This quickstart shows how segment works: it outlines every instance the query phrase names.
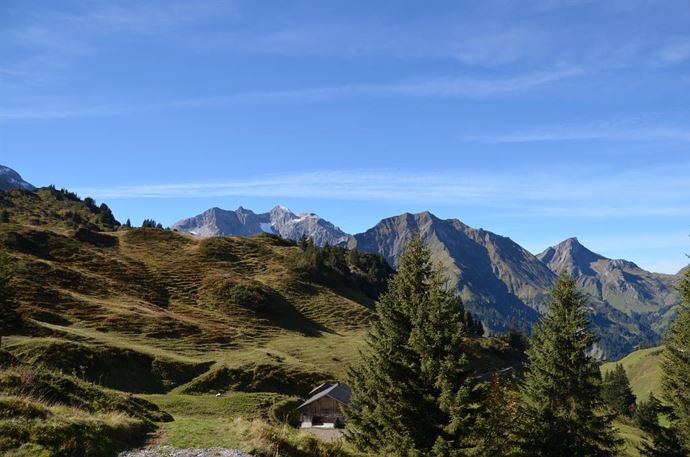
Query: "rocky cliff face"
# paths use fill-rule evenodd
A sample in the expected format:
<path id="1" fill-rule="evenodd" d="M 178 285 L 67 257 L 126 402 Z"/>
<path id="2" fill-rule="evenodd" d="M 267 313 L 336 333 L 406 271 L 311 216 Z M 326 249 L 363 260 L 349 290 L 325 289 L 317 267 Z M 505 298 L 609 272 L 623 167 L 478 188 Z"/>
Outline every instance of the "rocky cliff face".
<path id="1" fill-rule="evenodd" d="M 199 215 L 180 221 L 173 225 L 173 229 L 199 236 L 222 236 L 226 235 L 249 236 L 264 232 L 277 234 L 284 238 L 296 240 L 303 236 L 313 238 L 316 244 L 322 246 L 327 243 L 333 245 L 346 243 L 349 236 L 333 224 L 313 213 L 296 214 L 283 206 L 276 206 L 270 212 L 257 214 L 247 209 L 240 207 L 234 211 L 212 208 Z"/>
<path id="2" fill-rule="evenodd" d="M 235 211 L 224 210 L 216 207 L 210 209 L 199 215 L 186 219 L 177 222 L 172 228 L 182 232 L 187 232 L 195 235 L 204 237 L 211 236 L 230 235 L 249 236 L 261 232 L 261 221 L 258 215 L 249 210 L 240 207 Z"/>
<path id="3" fill-rule="evenodd" d="M 510 239 L 485 230 L 472 228 L 455 219 L 442 220 L 427 212 L 416 214 L 405 214 L 383 220 L 373 228 L 352 237 L 348 247 L 382 254 L 392 265 L 396 265 L 406 242 L 418 233 L 431 250 L 434 260 L 442 266 L 452 287 L 456 288 L 470 310 L 481 318 L 492 331 L 504 331 L 512 326 L 530 327 L 546 309 L 550 291 L 558 274 L 563 272 L 577 276 L 580 285 L 589 296 L 592 321 L 602 338 L 595 350 L 600 357 L 613 358 L 630 351 L 638 345 L 658 342 L 661 335 L 672 318 L 673 309 L 679 300 L 674 288 L 677 277 L 647 272 L 630 261 L 608 259 L 591 251 L 572 238 L 535 256 Z"/>
<path id="4" fill-rule="evenodd" d="M 29 183 L 23 180 L 21 176 L 17 172 L 10 168 L 5 166 L 0 165 L 0 190 L 17 189 L 29 190 L 33 190 L 36 188 Z"/>
<path id="5" fill-rule="evenodd" d="M 591 297 L 607 302 L 613 307 L 625 313 L 653 313 L 674 305 L 679 301 L 674 287 L 676 280 L 675 276 L 648 272 L 632 262 L 620 259 L 610 259 L 588 250 L 575 238 L 571 238 L 549 248 L 537 256 L 553 271 L 558 274 L 563 273 L 576 276 L 580 285 Z"/>
<path id="6" fill-rule="evenodd" d="M 270 211 L 269 216 L 271 226 L 274 231 L 284 238 L 296 240 L 304 236 L 312 238 L 317 245 L 322 246 L 326 244 L 335 245 L 346 243 L 349 238 L 347 234 L 330 222 L 313 213 L 308 213 L 294 214 L 289 209 L 282 206 L 277 206 Z"/>
<path id="7" fill-rule="evenodd" d="M 383 220 L 373 228 L 352 238 L 348 247 L 382 254 L 392 265 L 396 265 L 407 241 L 419 234 L 431 251 L 433 259 L 441 265 L 448 278 L 450 286 L 457 289 L 470 310 L 477 314 L 492 330 L 507 330 L 513 321 L 529 325 L 538 319 L 539 314 L 544 308 L 544 291 L 552 285 L 555 275 L 534 256 L 516 243 L 509 239 L 484 230 L 472 228 L 455 219 L 443 220 L 425 211 L 418 214 L 405 214 Z"/>

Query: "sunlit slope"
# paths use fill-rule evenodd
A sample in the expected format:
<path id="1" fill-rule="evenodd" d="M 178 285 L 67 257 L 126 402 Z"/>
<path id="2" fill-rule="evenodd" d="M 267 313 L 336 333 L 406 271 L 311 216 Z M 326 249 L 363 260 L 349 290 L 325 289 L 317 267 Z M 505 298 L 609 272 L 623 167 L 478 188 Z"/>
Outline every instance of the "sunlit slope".
<path id="1" fill-rule="evenodd" d="M 649 396 L 653 392 L 655 396 L 659 396 L 661 385 L 661 375 L 662 373 L 660 364 L 664 347 L 654 347 L 638 350 L 628 355 L 619 361 L 615 362 L 606 363 L 602 365 L 602 373 L 612 370 L 616 363 L 622 363 L 630 381 L 633 391 L 639 400 L 646 400 Z"/>

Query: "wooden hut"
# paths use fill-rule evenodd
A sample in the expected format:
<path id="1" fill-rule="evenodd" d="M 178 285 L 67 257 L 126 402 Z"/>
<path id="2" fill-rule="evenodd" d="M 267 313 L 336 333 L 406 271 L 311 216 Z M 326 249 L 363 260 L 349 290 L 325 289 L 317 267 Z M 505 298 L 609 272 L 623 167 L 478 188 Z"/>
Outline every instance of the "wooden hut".
<path id="1" fill-rule="evenodd" d="M 341 407 L 349 405 L 351 396 L 351 388 L 342 382 L 337 382 L 333 384 L 329 383 L 322 384 L 311 391 L 308 395 L 308 399 L 297 408 L 300 412 L 301 428 L 308 428 L 315 427 L 322 428 L 329 428 L 342 427 L 344 424 L 344 418 Z"/>

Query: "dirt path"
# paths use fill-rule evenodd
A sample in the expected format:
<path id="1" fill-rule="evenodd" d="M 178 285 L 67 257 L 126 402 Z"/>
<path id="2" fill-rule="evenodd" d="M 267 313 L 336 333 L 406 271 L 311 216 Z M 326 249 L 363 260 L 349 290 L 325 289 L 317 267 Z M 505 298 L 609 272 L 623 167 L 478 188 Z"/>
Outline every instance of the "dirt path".
<path id="1" fill-rule="evenodd" d="M 135 451 L 130 451 L 120 454 L 120 457 L 253 457 L 249 454 L 235 449 L 211 448 L 183 449 L 178 449 L 167 446 L 160 446 L 147 448 Z"/>
<path id="2" fill-rule="evenodd" d="M 343 439 L 343 434 L 342 430 L 336 429 L 329 429 L 309 428 L 301 429 L 301 430 L 314 435 L 323 441 L 327 441 L 331 442 L 336 441 Z"/>

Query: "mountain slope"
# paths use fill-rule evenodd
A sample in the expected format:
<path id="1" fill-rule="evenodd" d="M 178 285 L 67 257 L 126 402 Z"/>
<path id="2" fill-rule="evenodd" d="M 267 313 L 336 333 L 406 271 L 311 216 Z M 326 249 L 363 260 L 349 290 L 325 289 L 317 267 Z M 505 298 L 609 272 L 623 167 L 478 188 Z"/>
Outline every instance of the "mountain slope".
<path id="1" fill-rule="evenodd" d="M 577 276 L 579 285 L 594 300 L 598 300 L 652 328 L 657 333 L 663 332 L 667 326 L 664 317 L 680 301 L 674 286 L 678 279 L 676 276 L 647 272 L 632 262 L 619 259 L 610 259 L 588 250 L 575 238 L 570 238 L 546 250 L 537 256 L 557 274 L 565 273 Z"/>
<path id="2" fill-rule="evenodd" d="M 418 233 L 430 248 L 434 258 L 443 268 L 451 286 L 457 289 L 469 309 L 483 320 L 492 331 L 504 331 L 512 326 L 528 329 L 545 310 L 548 295 L 558 273 L 564 271 L 578 276 L 581 285 L 590 295 L 592 320 L 602 339 L 594 351 L 603 358 L 616 358 L 633 350 L 636 346 L 656 343 L 672 309 L 676 302 L 672 287 L 672 277 L 645 272 L 630 262 L 608 260 L 588 250 L 574 240 L 570 240 L 535 256 L 508 238 L 480 229 L 474 229 L 455 219 L 442 220 L 427 212 L 416 214 L 406 214 L 385 219 L 368 231 L 353 236 L 348 247 L 381 254 L 395 266 L 406 242 Z"/>
<path id="3" fill-rule="evenodd" d="M 29 183 L 23 180 L 21 176 L 17 172 L 10 168 L 5 166 L 0 165 L 0 190 L 17 189 L 32 190 L 36 188 Z"/>
<path id="4" fill-rule="evenodd" d="M 322 246 L 326 244 L 333 245 L 342 244 L 347 241 L 348 235 L 331 223 L 312 213 L 295 214 L 287 208 L 282 206 L 276 206 L 270 212 L 257 214 L 252 211 L 239 207 L 236 211 L 223 210 L 219 208 L 212 208 L 199 215 L 179 221 L 173 225 L 173 229 L 199 236 L 249 236 L 265 232 L 277 234 L 286 239 L 297 240 L 303 236 L 311 237 L 317 245 Z"/>
<path id="5" fill-rule="evenodd" d="M 318 382 L 343 377 L 347 365 L 358 358 L 372 315 L 372 306 L 390 272 L 381 256 L 363 253 L 352 255 L 341 247 L 317 248 L 321 261 L 313 264 L 315 249 L 265 233 L 250 237 L 197 237 L 162 229 L 122 227 L 108 224 L 92 213 L 93 202 L 81 201 L 68 192 L 47 188 L 31 192 L 17 190 L 0 192 L 0 209 L 11 209 L 10 223 L 0 223 L 0 241 L 11 254 L 15 273 L 14 287 L 25 322 L 22 334 L 4 338 L 10 351 L 24 362 L 79 374 L 82 378 L 127 392 L 223 392 L 228 390 L 261 391 L 302 394 Z M 486 363 L 508 364 L 495 349 L 485 350 L 480 342 L 476 342 L 476 359 Z M 77 220 L 64 217 L 66 213 L 83 215 Z"/>
<path id="6" fill-rule="evenodd" d="M 662 374 L 661 361 L 663 357 L 663 346 L 659 346 L 637 350 L 627 355 L 618 361 L 602 364 L 601 368 L 602 374 L 613 370 L 618 363 L 622 364 L 630 381 L 631 386 L 634 393 L 637 397 L 638 402 L 647 400 L 650 394 L 654 394 L 658 398 L 661 394 L 661 380 Z"/>
<path id="7" fill-rule="evenodd" d="M 451 286 L 457 289 L 470 310 L 478 315 L 493 330 L 505 330 L 509 328 L 513 319 L 520 323 L 531 324 L 538 319 L 538 311 L 543 308 L 544 299 L 543 291 L 552 285 L 555 275 L 531 254 L 509 239 L 483 230 L 474 229 L 456 220 L 442 220 L 427 212 L 416 214 L 406 214 L 385 219 L 368 231 L 355 235 L 348 247 L 370 252 L 379 252 L 392 264 L 396 265 L 406 242 L 418 233 L 431 250 L 433 259 L 443 267 Z"/>

